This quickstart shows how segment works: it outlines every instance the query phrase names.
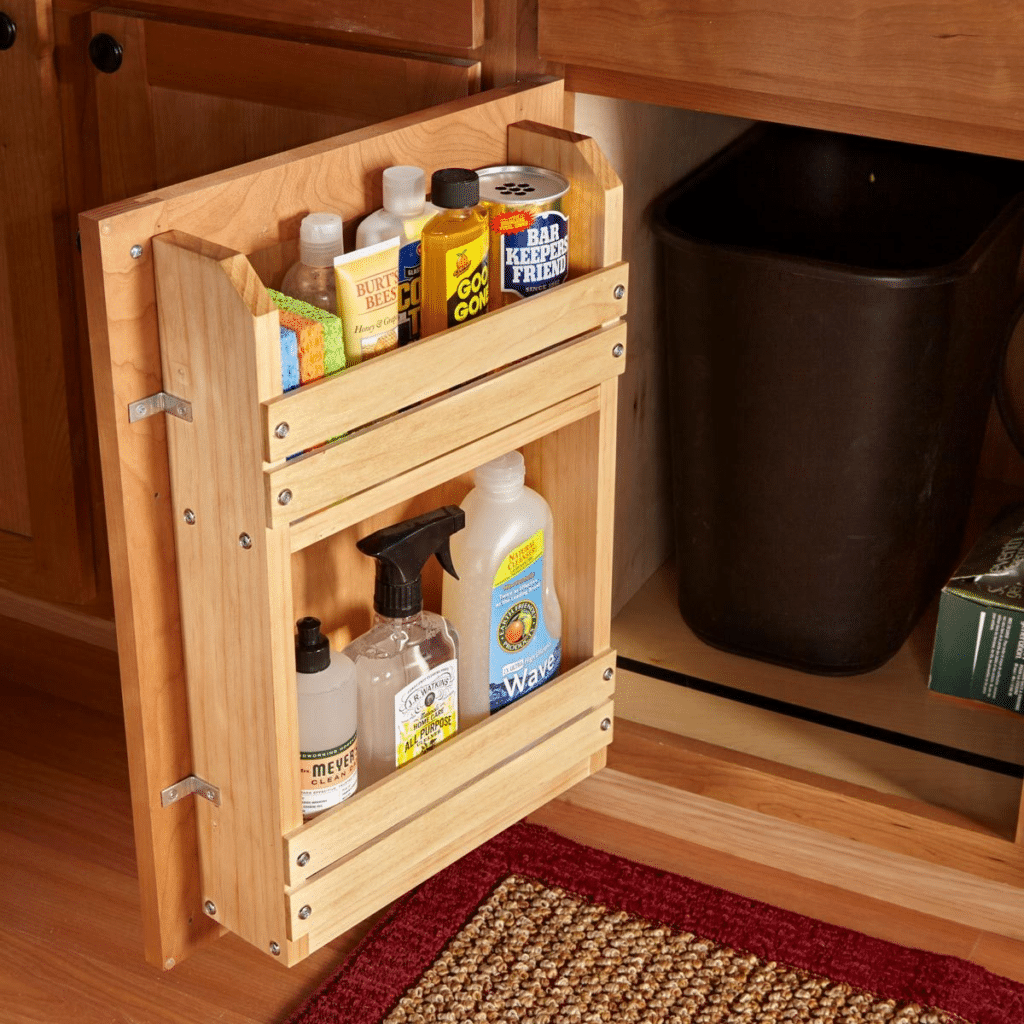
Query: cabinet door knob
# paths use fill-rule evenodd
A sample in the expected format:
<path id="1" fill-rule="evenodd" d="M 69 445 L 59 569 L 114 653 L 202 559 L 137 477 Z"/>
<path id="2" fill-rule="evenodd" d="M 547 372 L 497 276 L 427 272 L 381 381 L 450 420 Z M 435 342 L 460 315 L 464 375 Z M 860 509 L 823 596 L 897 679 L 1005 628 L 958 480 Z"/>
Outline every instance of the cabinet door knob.
<path id="1" fill-rule="evenodd" d="M 14 44 L 17 33 L 17 29 L 16 24 L 8 14 L 4 12 L 0 12 L 0 50 L 6 50 L 11 48 Z"/>
<path id="2" fill-rule="evenodd" d="M 120 68 L 123 60 L 123 49 L 120 43 L 113 37 L 106 33 L 99 33 L 92 38 L 89 44 L 89 56 L 95 67 L 102 72 L 112 74 Z"/>

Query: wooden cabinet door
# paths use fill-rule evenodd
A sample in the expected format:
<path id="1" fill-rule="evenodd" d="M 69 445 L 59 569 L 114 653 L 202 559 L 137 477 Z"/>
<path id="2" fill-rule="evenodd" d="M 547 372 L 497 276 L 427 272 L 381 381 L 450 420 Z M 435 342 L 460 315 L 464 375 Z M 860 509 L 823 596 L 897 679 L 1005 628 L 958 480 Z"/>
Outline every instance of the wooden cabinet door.
<path id="1" fill-rule="evenodd" d="M 2 8 L 14 25 L 12 46 L 0 51 L 0 241 L 0 481 L 0 588 L 51 600 L 83 602 L 94 593 L 93 548 L 73 294 L 71 233 L 68 227 L 59 99 L 53 57 L 53 33 L 49 5 L 41 0 L 4 0 Z"/>
<path id="2" fill-rule="evenodd" d="M 469 95 L 479 91 L 480 65 L 473 61 L 426 55 L 397 55 L 166 22 L 97 11 L 90 16 L 91 47 L 114 58 L 92 76 L 98 186 L 88 205 L 114 202 Z"/>

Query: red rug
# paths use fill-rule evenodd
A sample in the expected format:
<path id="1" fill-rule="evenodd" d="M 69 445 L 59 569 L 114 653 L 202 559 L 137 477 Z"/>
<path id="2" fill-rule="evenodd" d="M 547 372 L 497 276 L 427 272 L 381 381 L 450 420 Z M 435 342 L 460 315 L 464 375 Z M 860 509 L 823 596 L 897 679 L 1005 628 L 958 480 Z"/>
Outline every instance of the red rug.
<path id="1" fill-rule="evenodd" d="M 962 960 L 898 946 L 573 843 L 544 828 L 520 823 L 440 873 L 399 902 L 316 993 L 290 1018 L 289 1024 L 399 1024 L 509 1021 L 521 1024 L 618 1024 L 631 1021 L 682 1024 L 833 1024 L 1024 1024 L 1024 987 Z"/>

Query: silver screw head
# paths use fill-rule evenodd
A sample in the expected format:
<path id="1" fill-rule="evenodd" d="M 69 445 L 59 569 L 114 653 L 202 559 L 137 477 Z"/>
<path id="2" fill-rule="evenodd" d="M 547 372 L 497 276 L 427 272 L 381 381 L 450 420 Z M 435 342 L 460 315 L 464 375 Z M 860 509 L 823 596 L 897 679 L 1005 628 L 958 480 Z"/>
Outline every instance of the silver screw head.
<path id="1" fill-rule="evenodd" d="M 614 673 L 612 668 L 608 668 L 603 672 L 603 677 L 605 681 L 610 681 L 612 678 Z"/>
<path id="2" fill-rule="evenodd" d="M 624 353 L 624 346 L 621 344 L 616 344 L 613 348 L 612 352 L 613 356 L 617 358 L 621 357 Z"/>
<path id="3" fill-rule="evenodd" d="M 281 948 L 279 944 L 275 941 L 271 941 L 269 947 L 271 953 L 275 956 L 279 956 L 281 952 Z"/>
<path id="4" fill-rule="evenodd" d="M 245 550 L 251 549 L 252 545 L 252 539 L 250 535 L 244 532 L 239 535 L 239 545 Z"/>
<path id="5" fill-rule="evenodd" d="M 290 428 L 288 422 L 281 422 L 275 428 L 274 433 L 277 438 L 282 439 L 286 438 L 289 434 Z"/>
<path id="6" fill-rule="evenodd" d="M 307 852 L 302 852 L 297 858 L 297 862 L 298 866 L 303 867 L 310 862 L 310 854 Z"/>
<path id="7" fill-rule="evenodd" d="M 194 525 L 196 521 L 196 514 L 192 509 L 186 508 L 183 514 L 183 518 L 186 524 L 190 525 Z"/>
<path id="8" fill-rule="evenodd" d="M 283 506 L 289 504 L 293 496 L 291 490 L 286 488 L 280 492 L 277 499 L 279 504 Z"/>
<path id="9" fill-rule="evenodd" d="M 217 912 L 217 908 L 213 902 L 208 899 L 204 904 L 204 910 L 208 916 L 215 916 Z"/>
<path id="10" fill-rule="evenodd" d="M 300 909 L 298 913 L 298 917 L 302 920 L 306 920 L 311 916 L 312 910 L 309 905 L 305 905 Z"/>
<path id="11" fill-rule="evenodd" d="M 146 414 L 147 408 L 145 404 L 140 404 L 135 407 L 136 413 L 139 416 L 143 416 Z"/>
<path id="12" fill-rule="evenodd" d="M 131 258 L 138 259 L 142 257 L 144 251 L 142 245 L 137 244 L 133 245 L 130 251 Z"/>
<path id="13" fill-rule="evenodd" d="M 601 727 L 602 731 L 609 731 L 611 727 L 612 723 L 610 718 L 604 718 L 601 723 Z"/>
<path id="14" fill-rule="evenodd" d="M 615 286 L 613 293 L 615 299 L 620 300 L 624 297 L 625 293 L 625 288 L 623 284 L 619 284 Z"/>

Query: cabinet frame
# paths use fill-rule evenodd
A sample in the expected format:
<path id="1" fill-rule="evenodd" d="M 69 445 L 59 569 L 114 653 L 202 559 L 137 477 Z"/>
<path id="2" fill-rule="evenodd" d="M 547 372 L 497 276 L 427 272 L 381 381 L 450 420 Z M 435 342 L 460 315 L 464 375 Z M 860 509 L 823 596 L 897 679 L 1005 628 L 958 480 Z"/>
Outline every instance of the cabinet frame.
<path id="1" fill-rule="evenodd" d="M 560 81 L 501 90 L 306 147 L 82 215 L 82 237 L 108 513 L 147 957 L 169 968 L 225 925 L 285 963 L 295 962 L 409 887 L 604 764 L 611 714 L 610 589 L 617 374 L 623 369 L 626 268 L 621 258 L 621 184 L 586 139 L 561 129 L 565 105 Z M 542 479 L 552 505 L 587 513 L 561 596 L 571 612 L 561 679 L 408 767 L 426 778 L 473 749 L 472 773 L 452 787 L 452 806 L 468 807 L 503 785 L 518 760 L 527 767 L 529 784 L 440 848 L 397 867 L 371 900 L 346 906 L 345 872 L 369 861 L 364 847 L 311 880 L 295 878 L 286 860 L 299 840 L 331 847 L 332 819 L 379 801 L 372 788 L 308 826 L 302 826 L 294 754 L 297 738 L 291 647 L 293 553 L 401 506 L 402 501 L 466 474 L 477 462 L 524 443 L 531 482 Z M 373 184 L 392 162 L 416 162 L 429 173 L 455 159 L 467 166 L 546 161 L 555 149 L 579 176 L 583 206 L 570 272 L 612 266 L 559 288 L 491 315 L 490 335 L 532 335 L 531 327 L 560 316 L 565 326 L 526 344 L 553 350 L 530 356 L 520 343 L 515 365 L 500 369 L 509 356 L 492 344 L 490 368 L 472 363 L 433 382 L 445 394 L 404 412 L 365 406 L 373 421 L 338 444 L 290 463 L 271 452 L 270 414 L 310 405 L 308 395 L 280 396 L 276 316 L 265 291 L 296 254 L 295 224 L 310 209 L 333 208 L 350 222 L 374 209 Z M 459 413 L 452 441 L 389 472 L 356 471 L 344 452 L 402 437 L 413 424 L 435 425 L 450 407 Z M 128 405 L 149 394 L 177 390 L 196 402 L 193 416 L 220 433 L 197 444 L 195 425 L 166 416 L 128 423 Z M 161 807 L 160 792 L 191 774 L 228 772 L 233 758 L 244 766 L 223 785 L 221 806 L 191 799 Z M 318 386 L 312 420 L 383 371 L 371 362 Z M 297 473 L 303 492 L 325 476 L 313 463 L 343 470 L 343 484 L 286 507 L 275 500 L 279 481 Z M 227 695 L 243 695 L 246 737 L 257 737 L 257 751 L 246 759 L 238 742 L 203 766 L 195 760 L 219 749 L 233 713 Z M 199 611 L 221 602 L 216 621 L 246 620 L 247 636 L 234 629 L 226 657 Z M 400 371 L 417 346 L 377 359 L 394 361 L 401 402 L 419 387 L 417 374 Z M 476 344 L 468 331 L 423 342 L 442 352 L 468 351 Z M 445 802 L 407 805 L 404 820 L 445 815 Z M 223 674 L 220 684 L 187 694 L 204 663 Z M 502 746 L 522 752 L 498 764 L 485 750 Z M 520 416 L 510 423 L 509 395 L 522 398 Z M 314 891 L 318 911 L 301 912 Z"/>

